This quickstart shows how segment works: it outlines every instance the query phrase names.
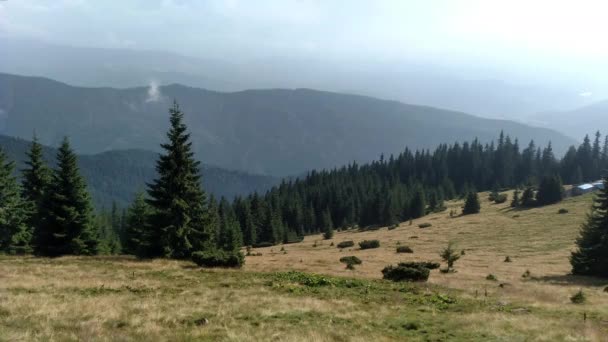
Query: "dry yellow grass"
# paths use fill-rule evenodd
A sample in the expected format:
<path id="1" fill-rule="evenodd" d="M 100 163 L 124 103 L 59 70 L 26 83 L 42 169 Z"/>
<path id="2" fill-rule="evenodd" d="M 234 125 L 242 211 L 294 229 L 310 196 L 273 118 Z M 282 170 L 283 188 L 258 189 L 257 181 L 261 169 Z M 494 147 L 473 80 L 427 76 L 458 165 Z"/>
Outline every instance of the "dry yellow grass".
<path id="1" fill-rule="evenodd" d="M 449 211 L 462 203 L 452 202 L 446 212 L 432 215 L 390 231 L 385 228 L 369 232 L 338 232 L 332 241 L 323 241 L 320 236 L 306 238 L 302 243 L 285 245 L 286 254 L 280 251 L 282 246 L 254 250 L 263 256 L 248 257 L 244 270 L 202 270 L 187 262 L 163 260 L 141 261 L 126 257 L 69 257 L 54 259 L 0 256 L 0 341 L 190 341 L 194 340 L 217 341 L 401 341 L 405 340 L 478 341 L 603 341 L 608 332 L 608 293 L 601 292 L 606 284 L 597 280 L 568 277 L 568 256 L 590 202 L 590 196 L 569 199 L 559 205 L 523 211 L 511 211 L 506 205 L 491 205 L 482 194 L 483 206 L 481 215 L 449 218 Z M 438 251 L 452 240 L 467 253 L 456 264 L 457 272 L 452 274 L 432 273 L 428 284 L 400 284 L 379 280 L 384 265 L 404 260 L 439 260 Z M 365 239 L 380 239 L 380 249 L 343 251 L 328 245 L 345 240 L 361 241 Z M 364 261 L 355 271 L 348 271 L 337 259 L 347 255 L 356 255 Z M 568 298 L 582 287 L 589 301 L 582 305 L 571 304 Z M 268 273 L 293 269 L 341 277 L 327 279 L 294 273 Z M 398 241 L 413 248 L 415 254 L 395 254 Z M 489 272 L 497 276 L 498 282 L 484 280 Z M 421 229 L 416 226 L 424 222 L 432 223 L 433 227 Z M 558 215 L 557 211 L 561 207 L 569 209 L 569 214 Z M 531 271 L 531 279 L 521 279 L 526 269 Z M 503 261 L 507 255 L 512 258 L 511 264 Z"/>

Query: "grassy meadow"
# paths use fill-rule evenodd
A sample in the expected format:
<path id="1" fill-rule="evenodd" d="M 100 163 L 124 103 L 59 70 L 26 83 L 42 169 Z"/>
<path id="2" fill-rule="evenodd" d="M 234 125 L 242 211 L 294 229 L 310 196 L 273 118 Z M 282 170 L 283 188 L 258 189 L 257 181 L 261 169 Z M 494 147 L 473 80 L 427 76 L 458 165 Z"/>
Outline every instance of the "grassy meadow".
<path id="1" fill-rule="evenodd" d="M 605 341 L 608 334 L 608 281 L 568 276 L 569 268 L 568 257 L 591 201 L 591 195 L 568 199 L 557 205 L 525 210 L 512 210 L 507 204 L 490 204 L 486 193 L 481 194 L 482 214 L 450 218 L 450 209 L 459 211 L 462 201 L 447 202 L 448 209 L 390 230 L 336 232 L 333 240 L 323 240 L 320 235 L 308 237 L 301 243 L 252 250 L 260 256 L 248 256 L 242 270 L 201 270 L 191 262 L 167 260 L 139 261 L 130 257 L 67 257 L 52 259 L 0 256 L 0 341 L 262 341 L 569 341 Z M 448 274 L 432 271 L 428 283 L 395 283 L 381 280 L 383 266 L 400 261 L 440 261 L 439 252 L 452 240 L 464 254 L 455 266 L 457 272 Z M 364 262 L 354 270 L 346 270 L 339 257 L 355 255 Z M 378 249 L 359 250 L 356 243 L 366 239 L 379 239 L 382 245 Z M 583 304 L 572 304 L 569 298 L 582 288 L 588 300 Z M 334 245 L 345 240 L 353 240 L 356 247 L 340 250 Z M 414 254 L 396 254 L 396 246 L 410 246 Z M 421 223 L 431 223 L 432 227 L 418 228 Z M 568 209 L 568 214 L 557 214 L 560 208 Z M 490 273 L 498 280 L 485 280 Z"/>

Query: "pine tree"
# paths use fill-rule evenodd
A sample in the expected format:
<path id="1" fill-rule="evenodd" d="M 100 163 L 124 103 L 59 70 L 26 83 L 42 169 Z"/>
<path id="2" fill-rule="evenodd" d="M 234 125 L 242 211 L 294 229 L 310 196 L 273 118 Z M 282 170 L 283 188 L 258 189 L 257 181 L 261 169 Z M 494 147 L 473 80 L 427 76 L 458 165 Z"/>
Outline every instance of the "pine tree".
<path id="1" fill-rule="evenodd" d="M 521 206 L 529 208 L 532 207 L 536 206 L 535 193 L 534 189 L 531 187 L 527 187 L 524 191 L 520 200 Z"/>
<path id="2" fill-rule="evenodd" d="M 519 189 L 516 189 L 514 193 L 513 198 L 511 202 L 511 206 L 512 208 L 516 208 L 520 206 L 520 193 Z"/>
<path id="3" fill-rule="evenodd" d="M 26 201 L 28 214 L 27 217 L 27 223 L 32 234 L 40 226 L 41 220 L 40 214 L 42 210 L 43 201 L 49 187 L 51 179 L 51 171 L 48 167 L 43 159 L 43 154 L 42 145 L 40 145 L 36 136 L 34 135 L 30 149 L 26 154 L 28 158 L 25 162 L 27 167 L 22 170 L 22 198 Z"/>
<path id="4" fill-rule="evenodd" d="M 224 250 L 224 251 L 237 252 L 243 244 L 243 239 L 238 221 L 237 222 L 236 216 L 231 206 L 226 200 L 222 198 L 219 208 L 220 224 L 220 232 L 218 240 L 218 248 Z"/>
<path id="5" fill-rule="evenodd" d="M 424 192 L 420 187 L 415 192 L 412 200 L 410 204 L 410 211 L 409 209 L 410 218 L 416 219 L 426 215 L 426 201 L 425 197 Z"/>
<path id="6" fill-rule="evenodd" d="M 98 253 L 99 237 L 93 218 L 91 200 L 86 188 L 86 184 L 78 169 L 76 156 L 70 147 L 69 140 L 65 137 L 57 153 L 57 169 L 53 173 L 48 192 L 44 198 L 41 213 L 42 221 L 39 229 L 35 231 L 36 254 L 46 256 L 57 256 L 69 254 L 84 255 L 92 255 Z"/>
<path id="7" fill-rule="evenodd" d="M 476 214 L 480 212 L 480 205 L 479 198 L 477 192 L 472 191 L 467 195 L 464 207 L 463 208 L 462 215 Z"/>
<path id="8" fill-rule="evenodd" d="M 592 212 L 588 215 L 587 220 L 583 225 L 579 236 L 576 242 L 578 249 L 572 253 L 570 260 L 573 274 L 604 277 L 608 277 L 608 181 L 608 177 L 604 179 L 604 188 L 598 192 L 596 197 L 592 206 Z"/>
<path id="9" fill-rule="evenodd" d="M 149 219 L 151 212 L 150 208 L 146 202 L 145 197 L 143 193 L 137 193 L 134 200 L 127 210 L 124 225 L 124 237 L 123 248 L 125 253 L 135 255 L 139 257 L 149 257 L 150 245 L 153 245 L 152 236 L 150 236 Z"/>
<path id="10" fill-rule="evenodd" d="M 8 161 L 5 152 L 0 148 L 0 251 L 12 254 L 23 254 L 32 252 L 31 243 L 32 231 L 30 226 L 27 223 L 27 216 L 26 203 L 21 199 L 19 185 L 13 174 L 15 167 L 13 162 Z"/>
<path id="11" fill-rule="evenodd" d="M 323 235 L 324 239 L 332 239 L 334 234 L 333 228 L 333 222 L 331 216 L 331 215 L 328 209 L 326 209 L 323 213 L 322 219 L 322 223 Z"/>
<path id="12" fill-rule="evenodd" d="M 175 101 L 170 111 L 170 121 L 171 125 L 167 135 L 169 142 L 161 145 L 165 153 L 159 157 L 156 167 L 158 178 L 148 185 L 148 196 L 147 202 L 154 210 L 150 223 L 150 227 L 158 238 L 159 245 L 157 250 L 151 250 L 150 256 L 182 259 L 190 257 L 193 251 L 204 250 L 214 246 L 212 227 L 208 226 L 208 215 L 206 209 L 206 196 L 201 186 L 199 171 L 199 162 L 195 160 L 187 128 L 183 121 L 183 114 L 180 110 L 178 105 Z"/>
<path id="13" fill-rule="evenodd" d="M 547 205 L 556 203 L 560 202 L 563 198 L 563 187 L 561 179 L 559 176 L 545 176 L 542 180 L 538 191 L 536 195 L 536 201 L 538 205 Z"/>

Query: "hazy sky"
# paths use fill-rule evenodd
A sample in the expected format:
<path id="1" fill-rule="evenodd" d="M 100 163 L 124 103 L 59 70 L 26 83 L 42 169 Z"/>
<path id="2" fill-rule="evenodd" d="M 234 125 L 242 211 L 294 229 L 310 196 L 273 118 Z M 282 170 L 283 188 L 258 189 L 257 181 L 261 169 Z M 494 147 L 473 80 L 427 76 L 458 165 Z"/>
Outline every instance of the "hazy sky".
<path id="1" fill-rule="evenodd" d="M 193 56 L 238 60 L 269 57 L 296 57 L 367 63 L 420 60 L 451 65 L 470 65 L 499 69 L 508 68 L 523 74 L 542 70 L 580 79 L 598 79 L 606 76 L 608 68 L 608 19 L 608 0 L 561 1 L 557 0 L 384 0 L 152 0 L 0 0 L 0 35 L 41 39 L 49 42 L 85 46 L 167 50 Z"/>

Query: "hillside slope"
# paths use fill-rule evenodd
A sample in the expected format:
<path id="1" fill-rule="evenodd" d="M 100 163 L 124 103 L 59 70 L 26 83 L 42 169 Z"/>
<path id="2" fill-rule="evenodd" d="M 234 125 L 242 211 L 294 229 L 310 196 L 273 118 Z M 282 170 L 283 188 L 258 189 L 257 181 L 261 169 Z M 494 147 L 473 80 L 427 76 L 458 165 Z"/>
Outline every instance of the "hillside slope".
<path id="1" fill-rule="evenodd" d="M 549 112 L 537 114 L 534 119 L 536 123 L 563 132 L 569 136 L 581 139 L 586 134 L 592 135 L 598 130 L 606 132 L 608 125 L 608 99 L 594 104 L 569 111 L 553 112 Z"/>
<path id="2" fill-rule="evenodd" d="M 147 182 L 151 181 L 156 175 L 155 164 L 157 153 L 143 150 L 122 150 L 118 151 L 109 151 L 94 155 L 80 155 L 78 160 L 81 171 L 87 182 L 95 204 L 99 207 L 104 206 L 108 208 L 114 200 L 121 206 L 128 205 L 136 192 L 145 190 Z M 205 190 L 219 198 L 223 196 L 231 199 L 237 195 L 247 195 L 255 191 L 265 191 L 277 183 L 278 179 L 268 176 L 253 175 L 237 171 L 230 171 L 203 163 L 202 167 L 203 183 Z M 29 147 L 30 142 L 24 140 L 0 135 L 0 146 L 8 155 L 10 159 L 16 161 L 19 170 L 24 167 L 25 154 Z M 56 150 L 49 147 L 44 147 L 44 155 L 47 162 L 54 162 Z"/>
<path id="3" fill-rule="evenodd" d="M 231 93 L 223 93 L 176 85 L 154 88 L 147 87 L 124 89 L 74 87 L 47 79 L 0 74 L 0 130 L 5 134 L 28 139 L 35 129 L 43 143 L 56 147 L 64 135 L 69 135 L 78 151 L 82 153 L 97 153 L 110 150 L 134 148 L 156 150 L 166 130 L 168 118 L 167 109 L 175 98 L 186 114 L 185 120 L 191 130 L 196 153 L 201 159 L 218 166 L 280 176 L 298 174 L 306 170 L 332 167 L 349 163 L 354 160 L 361 162 L 375 159 L 381 154 L 399 153 L 406 147 L 413 149 L 431 148 L 441 143 L 477 137 L 482 141 L 490 141 L 502 130 L 526 143 L 533 138 L 541 146 L 552 140 L 556 153 L 562 153 L 574 140 L 554 131 L 507 121 L 484 119 L 462 113 L 366 97 L 302 89 L 288 90 L 284 89 L 254 90 Z"/>

